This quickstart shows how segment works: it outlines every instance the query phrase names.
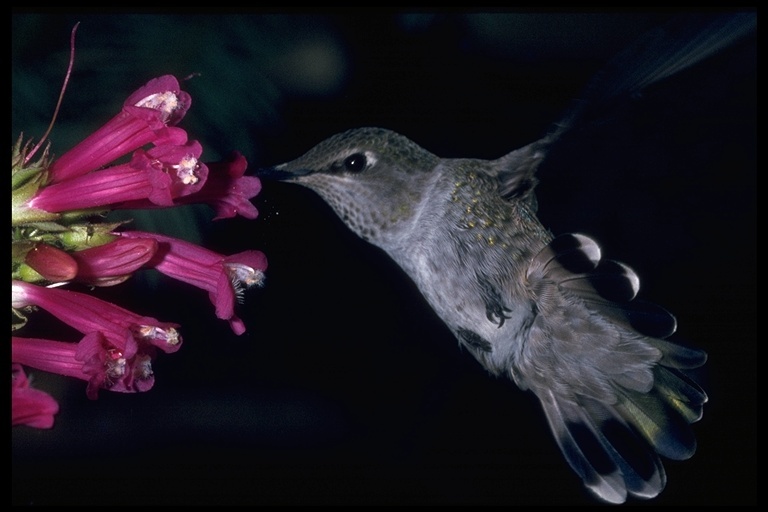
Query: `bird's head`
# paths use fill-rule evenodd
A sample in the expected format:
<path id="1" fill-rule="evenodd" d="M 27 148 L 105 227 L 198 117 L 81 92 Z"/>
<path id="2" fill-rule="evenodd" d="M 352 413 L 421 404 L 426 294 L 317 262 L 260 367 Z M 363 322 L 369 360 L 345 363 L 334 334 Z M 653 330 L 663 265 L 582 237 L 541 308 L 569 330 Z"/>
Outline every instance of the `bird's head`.
<path id="1" fill-rule="evenodd" d="M 303 155 L 291 161 L 258 171 L 258 177 L 300 184 L 318 193 L 331 207 L 351 230 L 367 241 L 385 247 L 388 241 L 409 229 L 417 216 L 434 177 L 434 171 L 440 162 L 439 158 L 405 137 L 389 130 L 378 128 L 359 128 L 337 134 L 321 142 Z"/>

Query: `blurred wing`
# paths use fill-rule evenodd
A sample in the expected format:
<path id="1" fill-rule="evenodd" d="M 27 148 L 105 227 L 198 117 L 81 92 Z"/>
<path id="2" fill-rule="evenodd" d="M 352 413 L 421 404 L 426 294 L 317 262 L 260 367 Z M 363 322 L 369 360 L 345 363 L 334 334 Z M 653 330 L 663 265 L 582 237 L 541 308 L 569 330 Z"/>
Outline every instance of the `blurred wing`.
<path id="1" fill-rule="evenodd" d="M 649 86 L 695 65 L 756 32 L 757 17 L 755 12 L 714 13 L 687 13 L 673 18 L 667 23 L 648 32 L 611 60 L 590 82 L 548 139 L 551 143 L 564 132 L 582 123 L 603 117 L 616 103 L 636 96 Z"/>
<path id="2" fill-rule="evenodd" d="M 621 102 L 631 100 L 651 85 L 682 71 L 714 55 L 720 51 L 754 34 L 756 30 L 756 12 L 737 12 L 733 13 L 689 13 L 673 18 L 670 22 L 647 33 L 632 45 L 612 59 L 590 82 L 565 115 L 549 134 L 534 143 L 509 153 L 491 163 L 499 184 L 499 195 L 505 199 L 524 199 L 534 201 L 532 191 L 536 184 L 535 173 L 548 152 L 549 147 L 567 132 L 609 117 Z"/>

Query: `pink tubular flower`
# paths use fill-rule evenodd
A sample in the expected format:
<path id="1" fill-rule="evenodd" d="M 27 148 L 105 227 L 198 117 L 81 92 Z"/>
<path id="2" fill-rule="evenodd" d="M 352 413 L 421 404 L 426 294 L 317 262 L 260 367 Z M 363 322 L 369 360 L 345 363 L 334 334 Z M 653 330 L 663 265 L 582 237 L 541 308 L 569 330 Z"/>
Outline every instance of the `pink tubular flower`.
<path id="1" fill-rule="evenodd" d="M 143 346 L 137 352 L 130 354 L 111 344 L 101 332 L 90 332 L 79 343 L 74 343 L 35 338 L 12 337 L 12 345 L 11 358 L 14 363 L 18 363 L 44 371 L 81 379 L 88 382 L 86 393 L 89 398 L 97 399 L 99 389 L 128 393 L 148 391 L 154 384 L 154 375 L 150 364 L 155 354 L 155 348 L 151 346 Z"/>
<path id="2" fill-rule="evenodd" d="M 261 191 L 261 181 L 255 176 L 243 176 L 247 168 L 247 160 L 239 153 L 234 151 L 228 160 L 209 164 L 209 177 L 205 185 L 201 190 L 182 199 L 179 203 L 192 202 L 209 204 L 216 210 L 215 220 L 234 217 L 238 214 L 249 219 L 255 219 L 259 212 L 249 200 L 254 197 Z"/>
<path id="3" fill-rule="evenodd" d="M 147 151 L 137 150 L 129 163 L 115 166 L 69 179 L 41 188 L 29 202 L 30 207 L 54 213 L 98 207 L 104 207 L 128 201 L 145 200 L 160 206 L 173 206 L 175 197 L 191 194 L 203 188 L 208 172 L 208 167 L 198 161 L 203 149 L 197 140 L 184 145 L 163 145 L 152 148 Z"/>
<path id="4" fill-rule="evenodd" d="M 157 250 L 158 244 L 154 239 L 145 239 L 141 238 L 129 239 L 118 238 L 112 242 L 80 251 L 72 252 L 71 256 L 77 263 L 77 280 L 97 286 L 110 286 L 118 284 L 129 278 L 131 274 L 147 263 Z"/>
<path id="5" fill-rule="evenodd" d="M 162 166 L 163 170 L 171 179 L 170 196 L 174 199 L 196 193 L 205 185 L 208 175 L 208 167 L 198 160 L 202 153 L 202 147 L 198 141 L 193 141 L 185 145 L 181 146 L 166 145 L 154 147 L 147 151 L 149 161 L 144 164 L 154 167 Z M 174 203 L 166 202 L 167 206 Z M 165 203 L 154 202 L 161 205 Z"/>
<path id="6" fill-rule="evenodd" d="M 168 353 L 176 352 L 180 348 L 182 340 L 177 330 L 178 324 L 162 322 L 150 317 L 141 316 L 90 295 L 67 290 L 43 287 L 21 281 L 12 280 L 12 307 L 21 308 L 31 305 L 38 306 L 82 333 L 101 332 L 111 345 L 122 352 L 127 357 L 134 356 L 140 345 L 151 344 Z"/>
<path id="7" fill-rule="evenodd" d="M 12 424 L 51 429 L 60 406 L 51 396 L 30 386 L 24 370 L 48 372 L 87 381 L 86 395 L 95 400 L 101 389 L 129 393 L 151 390 L 155 381 L 152 362 L 160 350 L 171 354 L 180 349 L 182 340 L 176 324 L 137 314 L 85 292 L 122 283 L 144 266 L 207 291 L 218 318 L 227 320 L 235 334 L 243 334 L 246 325 L 235 315 L 235 304 L 245 288 L 263 283 L 267 260 L 262 252 L 254 250 L 226 256 L 171 237 L 142 232 L 120 232 L 125 221 L 108 222 L 100 216 L 112 210 L 162 208 L 195 203 L 210 204 L 219 219 L 241 216 L 253 220 L 259 213 L 250 200 L 262 190 L 259 178 L 245 176 L 248 161 L 237 152 L 226 160 L 211 164 L 201 163 L 202 146 L 177 125 L 191 106 L 191 96 L 180 89 L 179 81 L 169 74 L 151 80 L 128 97 L 118 114 L 59 158 L 50 152 L 47 131 L 36 145 L 21 136 L 12 148 L 12 331 L 17 335 L 27 324 L 30 316 L 38 307 L 82 334 L 79 341 L 12 336 Z M 73 28 L 71 58 L 64 84 L 68 84 L 74 53 L 74 32 Z M 72 291 L 70 285 L 89 289 Z"/>
<path id="8" fill-rule="evenodd" d="M 228 320 L 233 331 L 239 335 L 246 331 L 244 324 L 234 313 L 235 302 L 243 287 L 259 286 L 263 284 L 267 261 L 266 256 L 260 251 L 254 250 L 246 251 L 230 256 L 225 256 L 185 241 L 153 233 L 134 231 L 114 233 L 127 238 L 153 238 L 160 243 L 160 247 L 148 264 L 160 272 L 173 278 L 193 285 L 209 292 L 209 298 L 214 305 L 217 318 Z"/>
<path id="9" fill-rule="evenodd" d="M 169 74 L 152 80 L 128 97 L 120 113 L 103 126 L 53 162 L 50 169 L 50 181 L 54 183 L 80 176 L 95 170 L 149 143 L 178 145 L 186 143 L 187 134 L 184 130 L 172 126 L 181 120 L 192 103 L 188 93 L 181 91 L 177 79 Z"/>
<path id="10" fill-rule="evenodd" d="M 175 196 L 174 205 L 191 204 L 209 204 L 216 212 L 215 220 L 234 217 L 238 215 L 250 219 L 255 219 L 258 214 L 257 208 L 249 201 L 261 191 L 261 182 L 258 177 L 244 175 L 247 168 L 247 161 L 240 153 L 234 152 L 227 161 L 208 163 L 207 178 L 202 188 L 183 196 Z M 124 202 L 114 207 L 122 209 L 156 208 L 159 206 L 146 200 Z"/>
<path id="11" fill-rule="evenodd" d="M 58 403 L 48 394 L 40 390 L 32 388 L 28 379 L 21 365 L 13 363 L 12 369 L 11 409 L 12 415 L 12 426 L 25 425 L 35 428 L 48 429 L 52 427 L 54 422 L 54 415 L 58 413 L 59 409 Z"/>

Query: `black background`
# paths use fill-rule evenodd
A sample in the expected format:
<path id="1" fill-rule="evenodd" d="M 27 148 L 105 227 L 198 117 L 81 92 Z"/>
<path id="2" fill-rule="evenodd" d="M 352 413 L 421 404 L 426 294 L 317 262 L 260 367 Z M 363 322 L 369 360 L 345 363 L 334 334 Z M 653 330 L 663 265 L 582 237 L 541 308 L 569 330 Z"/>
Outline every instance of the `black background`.
<path id="1" fill-rule="evenodd" d="M 138 227 L 174 234 L 224 253 L 260 248 L 269 258 L 266 287 L 248 292 L 240 313 L 249 330 L 238 338 L 215 316 L 205 293 L 151 274 L 94 293 L 143 314 L 182 324 L 183 349 L 155 361 L 156 386 L 149 392 L 130 396 L 102 391 L 97 401 L 87 400 L 82 382 L 34 372 L 34 385 L 51 393 L 62 405 L 53 430 L 11 429 L 13 505 L 83 504 L 442 505 L 596 504 L 558 452 L 536 400 L 507 381 L 491 378 L 465 353 L 420 298 L 412 284 L 384 254 L 353 236 L 315 195 L 296 186 L 266 182 L 254 201 L 261 214 L 255 221 L 232 219 L 209 223 L 210 211 L 202 207 L 134 214 Z M 112 116 L 130 93 L 154 76 L 200 74 L 184 84 L 194 104 L 181 126 L 202 142 L 208 161 L 239 149 L 254 169 L 292 159 L 332 133 L 358 126 L 381 126 L 399 131 L 439 156 L 494 158 L 543 136 L 602 63 L 640 34 L 668 18 L 670 13 L 602 13 L 321 12 L 220 15 L 15 13 L 12 18 L 12 143 L 20 132 L 39 138 L 51 116 L 68 61 L 70 29 L 80 20 L 74 69 L 51 141 L 59 154 Z M 678 336 L 710 353 L 703 380 L 711 400 L 696 427 L 700 449 L 690 461 L 667 461 L 668 489 L 646 505 L 754 505 L 756 501 L 756 42 L 753 36 L 701 64 L 655 86 L 608 117 L 564 139 L 539 174 L 540 219 L 555 233 L 578 231 L 595 236 L 608 256 L 630 264 L 642 278 L 641 297 L 663 304 L 678 316 Z M 41 312 L 31 323 L 29 333 L 46 332 L 73 341 L 78 338 Z"/>

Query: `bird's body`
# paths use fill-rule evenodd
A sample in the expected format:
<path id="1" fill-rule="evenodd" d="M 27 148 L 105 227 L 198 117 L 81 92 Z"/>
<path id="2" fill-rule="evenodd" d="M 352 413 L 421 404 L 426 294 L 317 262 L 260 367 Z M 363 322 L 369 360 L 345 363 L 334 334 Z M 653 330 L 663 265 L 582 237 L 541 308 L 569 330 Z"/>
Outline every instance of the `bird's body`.
<path id="1" fill-rule="evenodd" d="M 423 201 L 408 220 L 412 227 L 403 231 L 397 239 L 372 242 L 383 248 L 413 280 L 432 307 L 457 336 L 459 340 L 485 367 L 496 375 L 504 373 L 525 325 L 529 323 L 533 314 L 525 290 L 527 264 L 553 237 L 539 222 L 529 201 L 505 201 L 498 195 L 496 179 L 487 163 L 479 160 L 456 160 L 439 164 L 432 174 L 428 201 Z M 446 223 L 456 227 L 450 241 L 446 241 L 442 228 Z"/>
<path id="2" fill-rule="evenodd" d="M 667 478 L 659 456 L 678 460 L 690 457 L 697 446 L 689 424 L 700 420 L 707 395 L 682 372 L 703 365 L 707 355 L 665 339 L 676 330 L 676 319 L 663 308 L 635 300 L 640 280 L 628 266 L 603 258 L 599 246 L 581 233 L 554 237 L 536 217 L 535 172 L 550 146 L 573 121 L 572 115 L 549 136 L 494 160 L 440 158 L 400 134 L 380 128 L 358 128 L 328 138 L 299 158 L 262 172 L 263 177 L 295 182 L 316 191 L 357 235 L 384 250 L 413 280 L 425 298 L 463 346 L 493 375 L 504 376 L 537 395 L 564 456 L 589 489 L 606 502 L 622 503 L 628 495 L 651 499 L 663 489 Z"/>

